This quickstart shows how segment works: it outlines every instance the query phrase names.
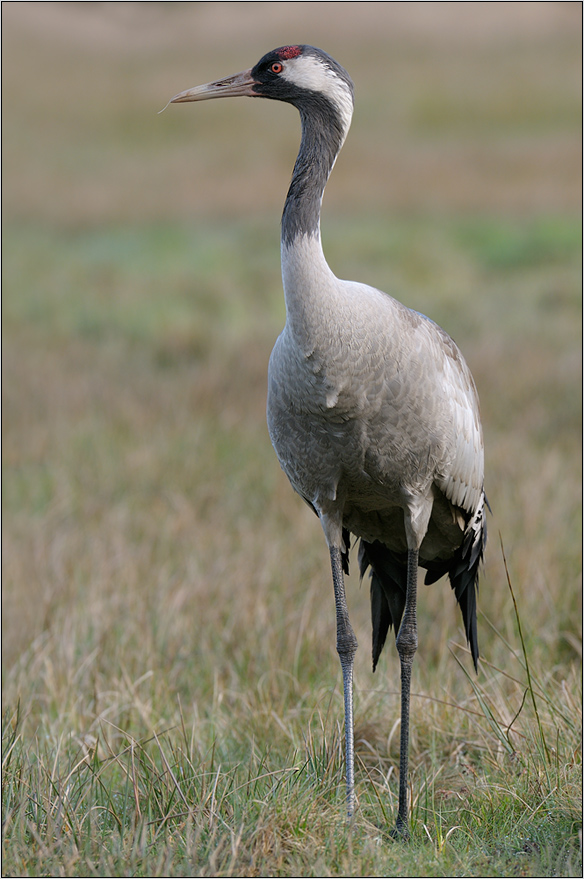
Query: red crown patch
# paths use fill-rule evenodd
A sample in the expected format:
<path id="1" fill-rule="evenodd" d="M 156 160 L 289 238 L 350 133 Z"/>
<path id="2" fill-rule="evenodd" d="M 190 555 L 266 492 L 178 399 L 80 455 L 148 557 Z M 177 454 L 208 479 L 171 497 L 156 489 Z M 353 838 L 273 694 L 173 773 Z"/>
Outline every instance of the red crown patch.
<path id="1" fill-rule="evenodd" d="M 299 56 L 302 50 L 300 46 L 296 45 L 297 46 L 284 46 L 277 50 L 277 56 L 283 60 L 288 60 Z"/>

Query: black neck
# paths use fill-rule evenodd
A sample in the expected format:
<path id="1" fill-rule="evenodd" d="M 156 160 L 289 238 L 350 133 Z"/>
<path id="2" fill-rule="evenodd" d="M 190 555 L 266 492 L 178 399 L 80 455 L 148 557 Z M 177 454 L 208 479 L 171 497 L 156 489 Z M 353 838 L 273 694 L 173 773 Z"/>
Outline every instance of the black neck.
<path id="1" fill-rule="evenodd" d="M 338 112 L 331 102 L 322 95 L 307 91 L 305 96 L 297 105 L 301 116 L 302 126 L 302 138 L 282 216 L 282 242 L 289 247 L 298 235 L 318 235 L 322 196 L 333 165 L 343 143 L 344 133 Z"/>

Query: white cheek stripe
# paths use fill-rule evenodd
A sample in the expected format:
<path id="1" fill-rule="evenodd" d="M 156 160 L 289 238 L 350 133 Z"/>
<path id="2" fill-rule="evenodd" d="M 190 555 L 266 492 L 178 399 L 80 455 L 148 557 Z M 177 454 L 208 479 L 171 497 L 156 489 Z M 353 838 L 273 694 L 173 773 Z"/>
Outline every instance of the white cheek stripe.
<path id="1" fill-rule="evenodd" d="M 284 68 L 281 76 L 288 81 L 299 87 L 324 94 L 337 108 L 343 120 L 345 131 L 347 131 L 352 117 L 353 109 L 352 97 L 346 84 L 332 69 L 322 63 L 316 58 L 309 55 L 305 55 L 283 61 Z"/>

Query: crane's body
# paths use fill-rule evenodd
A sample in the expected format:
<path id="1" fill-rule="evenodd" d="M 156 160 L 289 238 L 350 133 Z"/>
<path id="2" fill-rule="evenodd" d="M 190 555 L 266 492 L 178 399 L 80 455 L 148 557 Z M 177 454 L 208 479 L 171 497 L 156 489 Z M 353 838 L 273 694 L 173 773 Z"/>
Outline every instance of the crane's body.
<path id="1" fill-rule="evenodd" d="M 294 488 L 319 512 L 337 519 L 350 532 L 369 541 L 379 540 L 396 553 L 406 553 L 408 546 L 403 511 L 431 507 L 429 526 L 421 535 L 421 560 L 449 559 L 460 544 L 465 525 L 455 507 L 477 509 L 482 495 L 482 440 L 474 382 L 455 344 L 436 324 L 374 288 L 336 279 L 323 259 L 303 259 L 312 249 L 312 258 L 321 253 L 319 240 L 300 242 L 293 260 L 286 259 L 284 273 L 288 319 L 270 357 L 267 413 L 271 439 L 282 466 Z M 305 308 L 294 305 L 297 290 L 307 287 L 325 295 L 310 298 Z"/>
<path id="2" fill-rule="evenodd" d="M 357 642 L 350 624 L 345 599 L 343 572 L 347 571 L 350 534 L 360 538 L 359 561 L 361 575 L 370 567 L 374 670 L 390 627 L 394 626 L 402 676 L 402 715 L 400 757 L 400 793 L 396 832 L 407 837 L 407 774 L 411 662 L 417 647 L 416 598 L 418 564 L 427 569 L 426 583 L 448 574 L 460 606 L 473 660 L 477 666 L 476 591 L 486 533 L 484 524 L 483 445 L 477 394 L 470 372 L 455 343 L 435 323 L 373 287 L 336 278 L 325 260 L 320 239 L 320 207 L 326 182 L 349 129 L 353 106 L 353 85 L 347 73 L 329 55 L 309 46 L 286 46 L 269 53 L 250 71 L 178 94 L 174 103 L 235 95 L 267 97 L 293 103 L 302 118 L 302 139 L 282 217 L 282 270 L 287 322 L 275 345 L 269 363 L 267 413 L 270 436 L 282 468 L 295 489 L 319 516 L 330 551 L 337 616 L 337 643 L 344 679 L 348 813 L 354 815 L 352 672 Z"/>

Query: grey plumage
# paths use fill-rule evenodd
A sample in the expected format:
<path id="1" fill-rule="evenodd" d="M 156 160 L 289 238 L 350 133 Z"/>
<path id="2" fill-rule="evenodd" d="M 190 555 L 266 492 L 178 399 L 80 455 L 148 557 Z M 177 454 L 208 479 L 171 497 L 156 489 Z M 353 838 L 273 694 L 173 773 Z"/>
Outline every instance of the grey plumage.
<path id="1" fill-rule="evenodd" d="M 402 722 L 400 752 L 400 793 L 396 832 L 407 837 L 407 768 L 411 664 L 417 647 L 416 590 L 418 564 L 426 569 L 427 584 L 447 574 L 460 607 L 475 668 L 479 657 L 476 621 L 476 592 L 485 539 L 482 436 L 477 393 L 470 371 L 453 340 L 435 323 L 373 287 L 336 278 L 324 258 L 320 237 L 320 206 L 325 185 L 349 128 L 353 106 L 353 84 L 347 72 L 325 53 L 309 46 L 286 46 L 268 53 L 250 71 L 178 94 L 173 102 L 201 100 L 238 94 L 292 102 L 301 114 L 302 139 L 282 217 L 282 270 L 287 322 L 275 345 L 269 362 L 267 412 L 269 433 L 282 468 L 295 489 L 319 516 L 330 550 L 337 615 L 337 643 L 344 681 L 348 814 L 354 815 L 352 684 L 353 661 L 357 643 L 349 621 L 344 594 L 343 572 L 348 572 L 350 534 L 360 539 L 358 559 L 361 576 L 371 570 L 372 659 L 374 671 L 391 626 L 395 629 L 402 674 Z"/>
<path id="2" fill-rule="evenodd" d="M 280 462 L 295 489 L 314 507 L 362 539 L 359 558 L 361 574 L 372 567 L 372 602 L 380 611 L 373 614 L 374 637 L 380 626 L 379 613 L 399 626 L 401 613 L 387 615 L 386 592 L 395 592 L 394 609 L 404 602 L 407 543 L 403 509 L 421 499 L 432 507 L 427 529 L 421 535 L 420 564 L 428 569 L 427 583 L 448 572 L 462 611 L 475 665 L 478 658 L 475 615 L 475 584 L 484 539 L 482 441 L 476 392 L 472 378 L 454 343 L 437 325 L 376 290 L 328 275 L 317 234 L 292 248 L 295 256 L 283 247 L 284 283 L 290 305 L 287 323 L 269 360 L 268 427 Z M 296 303 L 296 290 L 311 289 L 309 305 Z M 305 265 L 318 280 L 305 279 Z M 324 302 L 313 291 L 325 291 Z M 374 665 L 380 653 L 374 649 Z"/>

